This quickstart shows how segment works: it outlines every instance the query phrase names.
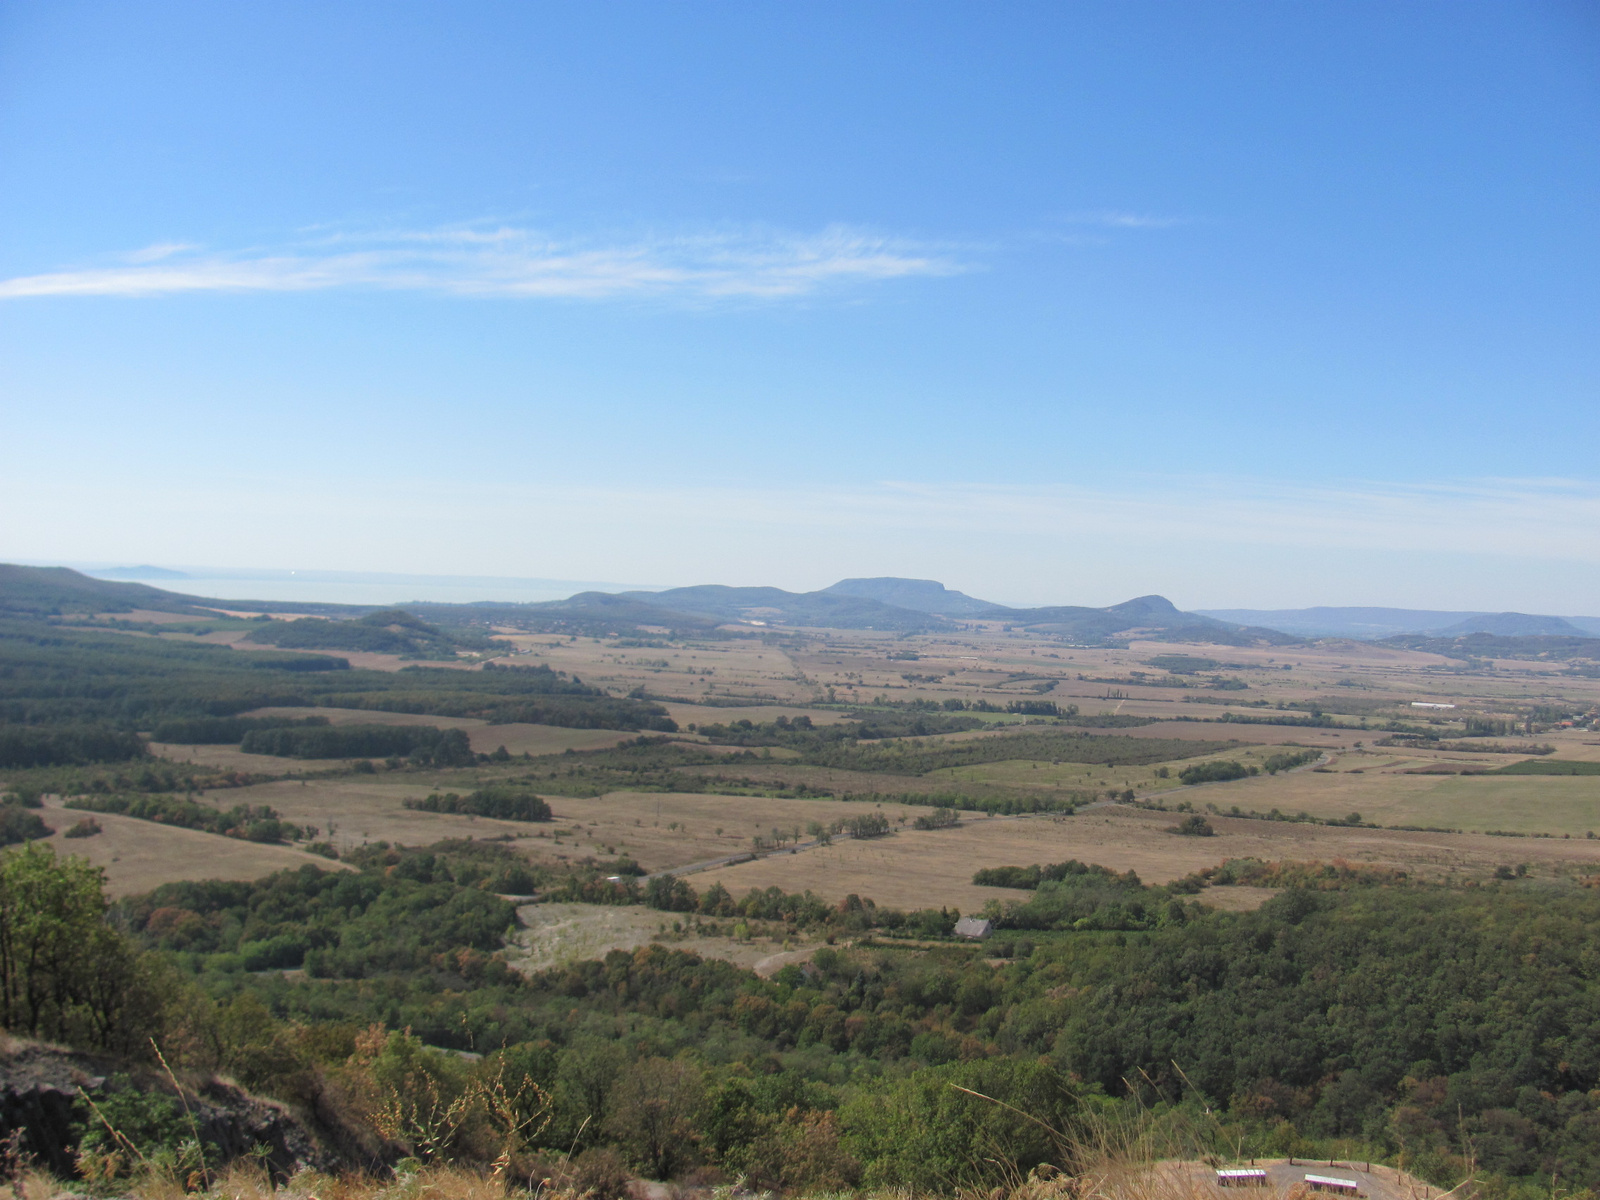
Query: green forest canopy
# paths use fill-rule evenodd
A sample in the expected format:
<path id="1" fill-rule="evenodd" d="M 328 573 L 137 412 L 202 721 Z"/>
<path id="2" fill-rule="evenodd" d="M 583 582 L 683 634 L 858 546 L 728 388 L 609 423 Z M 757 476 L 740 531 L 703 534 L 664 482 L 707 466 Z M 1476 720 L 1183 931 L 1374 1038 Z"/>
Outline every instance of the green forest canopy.
<path id="1" fill-rule="evenodd" d="M 1299 881 L 1255 913 L 1208 912 L 1183 888 L 1156 888 L 1085 863 L 1041 868 L 1033 920 L 976 946 L 897 949 L 895 939 L 820 950 L 770 979 L 658 944 L 520 978 L 498 954 L 515 912 L 502 894 L 567 886 L 498 843 L 453 842 L 419 851 L 373 845 L 352 857 L 350 872 L 305 867 L 251 883 L 175 883 L 118 904 L 114 921 L 133 941 L 91 931 L 104 904 L 95 881 L 41 847 L 0 858 L 4 946 L 52 945 L 49 959 L 19 958 L 10 979 L 68 1003 L 9 1010 L 8 1028 L 93 1046 L 133 1048 L 149 1032 L 266 1092 L 301 1101 L 319 1073 L 351 1069 L 355 1031 L 376 1021 L 390 1030 L 390 1046 L 445 1074 L 475 1069 L 424 1047 L 485 1047 L 548 1089 L 554 1104 L 540 1142 L 558 1152 L 612 1144 L 640 1168 L 682 1170 L 702 1162 L 785 1186 L 842 1186 L 989 1187 L 1003 1174 L 995 1146 L 1023 1167 L 1070 1153 L 1025 1120 L 992 1121 L 996 1108 L 950 1086 L 966 1087 L 1070 1131 L 1095 1113 L 1174 1105 L 1195 1115 L 1191 1133 L 1218 1154 L 1389 1157 L 1445 1186 L 1459 1178 L 1469 1151 L 1498 1194 L 1547 1195 L 1553 1172 L 1573 1188 L 1600 1186 L 1599 891 L 1516 880 L 1474 888 L 1370 881 L 1346 871 L 1255 872 L 1251 878 Z M 600 863 L 563 869 L 567 883 L 602 882 L 624 902 L 649 898 L 679 920 L 862 935 L 874 928 L 936 938 L 956 914 L 891 914 L 853 896 L 838 904 L 778 893 L 605 883 Z M 638 1079 L 658 1079 L 686 1104 L 670 1163 L 629 1124 Z M 139 950 L 160 950 L 180 976 L 162 984 Z M 199 989 L 183 1004 L 160 999 L 175 986 Z M 86 955 L 108 969 L 85 974 Z M 102 975 L 121 990 L 95 991 Z"/>
<path id="2" fill-rule="evenodd" d="M 630 1065 L 666 1059 L 687 1063 L 702 1093 L 685 1157 L 738 1169 L 784 1121 L 832 1112 L 838 1151 L 855 1161 L 858 1178 L 933 1186 L 985 1182 L 984 1158 L 939 1145 L 911 1116 L 937 1110 L 943 1082 L 984 1078 L 1005 1097 L 1070 1115 L 1083 1103 L 1188 1102 L 1210 1106 L 1231 1153 L 1407 1154 L 1410 1167 L 1450 1183 L 1468 1137 L 1483 1170 L 1535 1181 L 1558 1167 L 1571 1187 L 1600 1183 L 1600 1043 L 1593 1036 L 1600 892 L 1516 883 L 1469 889 L 1326 878 L 1333 890 L 1288 889 L 1256 913 L 1204 912 L 1186 895 L 1079 863 L 1049 869 L 1038 917 L 972 951 L 825 950 L 770 980 L 658 945 L 521 979 L 499 967 L 494 951 L 511 910 L 490 893 L 533 883 L 504 877 L 514 862 L 492 846 L 470 843 L 418 852 L 374 848 L 353 875 L 305 869 L 249 884 L 174 884 L 122 906 L 130 929 L 147 945 L 168 948 L 220 1000 L 252 993 L 281 1020 L 383 1022 L 439 1046 L 505 1045 L 558 1095 L 550 1145 L 625 1143 L 606 1111 Z M 842 930 L 885 920 L 867 903 L 798 902 L 752 908 L 717 888 L 697 895 L 677 886 L 653 888 L 658 903 L 712 922 L 763 911 Z M 303 964 L 320 983 L 248 972 Z"/>
<path id="3" fill-rule="evenodd" d="M 545 666 L 462 670 L 417 665 L 394 672 L 350 670 L 345 660 L 318 655 L 236 650 L 224 646 L 58 628 L 28 621 L 0 621 L 0 723 L 43 731 L 111 728 L 126 734 L 177 719 L 229 717 L 264 706 L 321 706 L 481 718 L 493 722 L 527 721 L 584 728 L 675 730 L 661 705 L 613 696 Z M 57 763 L 118 760 L 106 756 L 131 751 L 131 743 L 85 751 L 89 735 L 74 732 L 46 755 Z M 15 756 L 38 759 L 35 749 L 18 749 Z"/>

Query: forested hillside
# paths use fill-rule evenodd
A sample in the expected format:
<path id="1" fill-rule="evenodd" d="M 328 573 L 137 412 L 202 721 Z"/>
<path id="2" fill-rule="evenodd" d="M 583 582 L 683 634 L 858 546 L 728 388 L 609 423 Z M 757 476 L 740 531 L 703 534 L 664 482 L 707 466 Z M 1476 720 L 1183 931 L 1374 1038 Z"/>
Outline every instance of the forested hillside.
<path id="1" fill-rule="evenodd" d="M 383 609 L 352 620 L 331 620 L 316 618 L 260 621 L 250 629 L 250 641 L 299 650 L 339 650 L 394 654 L 409 658 L 455 658 L 458 651 L 486 650 L 494 647 L 492 640 L 481 634 L 445 631 L 401 609 Z"/>
<path id="2" fill-rule="evenodd" d="M 494 667 L 472 671 L 416 666 L 393 672 L 351 670 L 347 660 L 333 655 L 236 650 L 220 645 L 59 628 L 30 621 L 0 621 L 0 767 L 35 767 L 125 761 L 142 756 L 144 748 L 131 733 L 178 720 L 229 717 L 263 706 L 328 706 L 589 728 L 673 729 L 659 705 L 609 695 L 546 667 Z M 239 725 L 236 741 L 250 730 Z"/>
<path id="3" fill-rule="evenodd" d="M 787 1188 L 982 1186 L 1072 1152 L 1043 1126 L 1005 1116 L 1018 1111 L 1067 1136 L 1108 1119 L 1164 1122 L 1201 1152 L 1390 1158 L 1446 1186 L 1471 1167 L 1488 1176 L 1489 1194 L 1547 1194 L 1553 1172 L 1574 1189 L 1600 1184 L 1599 892 L 1512 882 L 1477 888 L 1423 887 L 1329 868 L 1276 873 L 1289 887 L 1257 913 L 1207 912 L 1198 881 L 1167 889 L 1077 864 L 1042 872 L 1076 901 L 1038 928 L 1010 928 L 980 948 L 947 940 L 954 913 L 892 914 L 856 898 L 831 906 L 803 896 L 605 883 L 616 864 L 534 869 L 497 844 L 455 843 L 422 850 L 375 847 L 352 859 L 355 872 L 300 870 L 249 884 L 174 884 L 118 905 L 109 931 L 80 939 L 98 974 L 70 952 L 47 969 L 67 1004 L 7 1010 L 9 1030 L 135 1053 L 150 1035 L 190 1068 L 219 1070 L 310 1110 L 371 1087 L 414 1105 L 424 1092 L 446 1105 L 492 1078 L 526 1079 L 521 1099 L 547 1117 L 518 1153 L 609 1155 L 657 1178 L 708 1168 Z M 522 978 L 499 951 L 514 911 L 497 893 L 532 889 L 657 906 L 678 926 L 739 925 L 751 932 L 815 929 L 839 943 L 767 979 L 660 944 Z M 13 977 L 43 984 L 26 939 L 60 936 L 38 910 L 59 867 L 47 850 L 10 851 L 0 872 L 9 914 L 31 931 L 4 943 Z M 492 1120 L 463 1115 L 458 1122 L 388 1128 L 403 1153 L 471 1160 L 494 1144 Z M 76 893 L 80 925 L 96 911 L 90 877 L 66 867 Z M 428 1046 L 488 1052 L 472 1063 Z"/>

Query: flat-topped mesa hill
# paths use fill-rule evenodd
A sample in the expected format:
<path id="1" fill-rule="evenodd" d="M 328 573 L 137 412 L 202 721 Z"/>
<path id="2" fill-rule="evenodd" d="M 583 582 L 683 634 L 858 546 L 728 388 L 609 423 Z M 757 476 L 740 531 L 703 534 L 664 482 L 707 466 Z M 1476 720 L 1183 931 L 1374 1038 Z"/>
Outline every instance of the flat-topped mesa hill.
<path id="1" fill-rule="evenodd" d="M 1562 617 L 1537 615 L 1514 612 L 1482 614 L 1436 631 L 1437 636 L 1447 637 L 1480 633 L 1508 637 L 1541 636 L 1560 636 L 1575 637 L 1592 636 L 1591 632 Z"/>
<path id="2" fill-rule="evenodd" d="M 844 579 L 819 593 L 863 598 L 926 613 L 948 616 L 979 616 L 1003 607 L 948 588 L 938 581 L 890 577 Z"/>

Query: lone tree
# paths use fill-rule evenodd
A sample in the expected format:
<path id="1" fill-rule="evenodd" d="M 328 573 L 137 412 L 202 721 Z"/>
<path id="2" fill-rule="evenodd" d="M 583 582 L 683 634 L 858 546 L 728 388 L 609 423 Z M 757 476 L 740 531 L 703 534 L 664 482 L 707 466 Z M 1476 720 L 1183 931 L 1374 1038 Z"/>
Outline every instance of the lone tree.
<path id="1" fill-rule="evenodd" d="M 52 846 L 33 843 L 0 856 L 0 1025 L 10 1032 L 81 1046 L 137 1053 L 157 1023 L 159 1003 L 133 946 L 105 922 L 104 872 L 78 857 L 57 858 Z"/>

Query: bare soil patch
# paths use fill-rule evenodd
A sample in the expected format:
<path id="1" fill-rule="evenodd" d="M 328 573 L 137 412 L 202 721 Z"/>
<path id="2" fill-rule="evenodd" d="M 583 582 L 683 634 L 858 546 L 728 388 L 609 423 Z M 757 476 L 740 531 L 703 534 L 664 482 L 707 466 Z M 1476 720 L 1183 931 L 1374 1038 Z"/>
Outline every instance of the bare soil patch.
<path id="1" fill-rule="evenodd" d="M 601 959 L 612 950 L 630 950 L 653 943 L 725 961 L 769 975 L 790 962 L 803 962 L 817 949 L 814 943 L 785 951 L 782 942 L 766 936 L 736 941 L 733 937 L 703 935 L 684 925 L 684 916 L 636 907 L 599 906 L 574 903 L 547 903 L 521 906 L 518 910 L 520 927 L 507 942 L 508 963 L 524 975 L 576 961 Z"/>

